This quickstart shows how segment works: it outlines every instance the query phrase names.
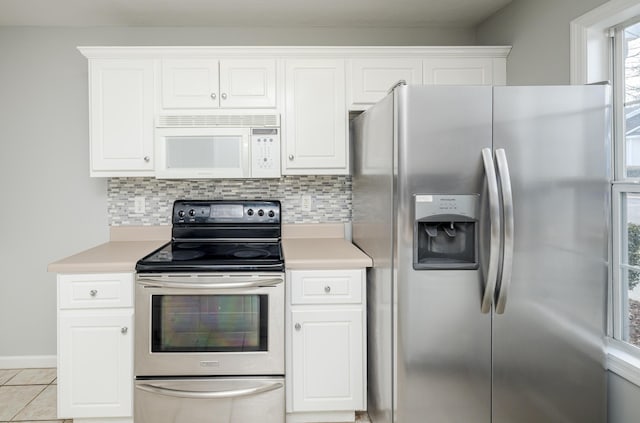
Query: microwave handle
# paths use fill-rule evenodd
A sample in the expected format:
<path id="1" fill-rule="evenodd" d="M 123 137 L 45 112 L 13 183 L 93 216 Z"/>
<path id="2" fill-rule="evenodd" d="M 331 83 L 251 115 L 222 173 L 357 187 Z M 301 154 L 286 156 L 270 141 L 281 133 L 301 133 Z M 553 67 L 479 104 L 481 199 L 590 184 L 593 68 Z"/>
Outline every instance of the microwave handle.
<path id="1" fill-rule="evenodd" d="M 240 279 L 231 281 L 219 282 L 210 282 L 194 283 L 193 278 L 173 278 L 169 281 L 163 279 L 148 277 L 138 278 L 138 283 L 147 288 L 163 288 L 216 289 L 225 289 L 248 288 L 274 286 L 283 282 L 282 278 L 262 279 Z"/>
<path id="2" fill-rule="evenodd" d="M 284 383 L 278 382 L 272 382 L 274 383 L 263 384 L 258 386 L 242 389 L 226 391 L 215 391 L 211 392 L 193 391 L 162 387 L 149 384 L 137 384 L 135 388 L 152 393 L 176 397 L 196 399 L 215 399 L 234 398 L 255 395 L 282 388 Z"/>

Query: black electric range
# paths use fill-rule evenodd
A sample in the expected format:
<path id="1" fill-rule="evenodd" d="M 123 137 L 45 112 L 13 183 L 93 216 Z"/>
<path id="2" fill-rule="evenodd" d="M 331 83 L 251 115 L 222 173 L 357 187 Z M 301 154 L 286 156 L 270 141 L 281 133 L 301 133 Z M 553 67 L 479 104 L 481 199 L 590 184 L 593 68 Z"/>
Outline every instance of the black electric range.
<path id="1" fill-rule="evenodd" d="M 279 201 L 179 200 L 174 202 L 172 217 L 172 240 L 137 262 L 136 272 L 153 273 L 235 271 L 284 271 L 284 265 L 281 246 L 281 209 Z"/>

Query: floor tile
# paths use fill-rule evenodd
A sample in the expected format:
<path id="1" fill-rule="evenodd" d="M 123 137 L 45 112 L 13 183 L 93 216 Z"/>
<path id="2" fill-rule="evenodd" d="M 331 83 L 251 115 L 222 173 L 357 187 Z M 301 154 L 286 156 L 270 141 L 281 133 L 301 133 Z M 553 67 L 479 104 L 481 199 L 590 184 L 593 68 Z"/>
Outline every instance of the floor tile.
<path id="1" fill-rule="evenodd" d="M 4 384 L 13 377 L 21 370 L 19 369 L 0 369 L 0 385 Z"/>
<path id="2" fill-rule="evenodd" d="M 8 386 L 0 386 L 0 421 L 8 421 L 13 417 L 37 396 L 46 387 L 41 385 L 23 386 Z"/>
<path id="3" fill-rule="evenodd" d="M 54 368 L 46 368 L 44 369 L 23 369 L 6 383 L 6 385 L 39 385 L 52 383 L 57 376 L 57 370 Z"/>
<path id="4" fill-rule="evenodd" d="M 55 420 L 57 417 L 57 390 L 56 386 L 47 386 L 39 395 L 14 417 L 12 421 L 50 420 Z"/>

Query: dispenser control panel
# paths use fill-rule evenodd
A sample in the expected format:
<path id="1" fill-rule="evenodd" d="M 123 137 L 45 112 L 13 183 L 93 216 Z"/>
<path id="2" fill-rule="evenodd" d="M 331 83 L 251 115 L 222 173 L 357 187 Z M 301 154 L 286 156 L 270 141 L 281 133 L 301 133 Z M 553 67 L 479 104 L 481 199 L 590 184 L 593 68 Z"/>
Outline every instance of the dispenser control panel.
<path id="1" fill-rule="evenodd" d="M 479 198 L 479 195 L 415 195 L 415 205 L 416 219 L 429 216 L 444 214 L 456 214 L 476 218 Z"/>

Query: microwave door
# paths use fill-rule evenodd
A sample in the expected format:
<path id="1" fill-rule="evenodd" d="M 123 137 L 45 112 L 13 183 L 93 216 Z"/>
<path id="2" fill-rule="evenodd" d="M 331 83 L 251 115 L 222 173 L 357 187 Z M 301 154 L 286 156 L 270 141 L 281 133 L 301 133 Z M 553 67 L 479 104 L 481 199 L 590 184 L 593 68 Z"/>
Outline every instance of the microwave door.
<path id="1" fill-rule="evenodd" d="M 156 178 L 243 178 L 251 176 L 250 167 L 250 153 L 249 130 L 244 128 L 231 130 L 212 128 L 194 130 L 190 129 L 176 129 L 158 130 L 157 144 L 158 158 L 156 162 Z"/>

